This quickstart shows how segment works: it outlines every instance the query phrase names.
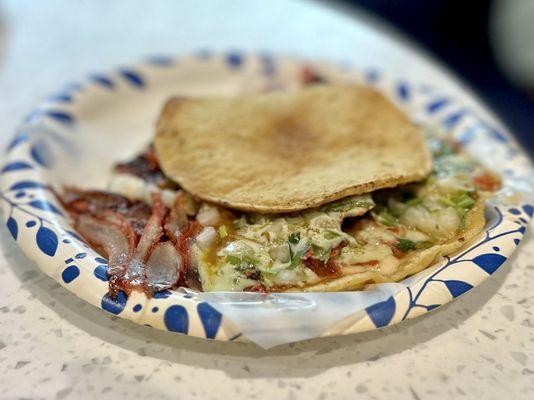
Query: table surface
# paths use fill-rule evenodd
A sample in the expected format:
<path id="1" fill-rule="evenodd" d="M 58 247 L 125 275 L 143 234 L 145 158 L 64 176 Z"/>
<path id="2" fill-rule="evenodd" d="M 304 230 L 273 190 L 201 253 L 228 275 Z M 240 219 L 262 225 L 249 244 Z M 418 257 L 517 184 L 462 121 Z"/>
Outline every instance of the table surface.
<path id="1" fill-rule="evenodd" d="M 490 279 L 461 298 L 425 316 L 383 330 L 336 338 L 318 339 L 281 346 L 265 352 L 253 344 L 212 342 L 153 330 L 110 316 L 78 299 L 43 274 L 21 254 L 2 224 L 0 262 L 0 398 L 159 398 L 264 398 L 273 399 L 382 398 L 408 399 L 466 397 L 527 399 L 534 397 L 534 291 L 534 238 L 530 228 L 518 252 Z M 0 91 L 2 95 L 0 144 L 3 148 L 24 114 L 61 84 L 91 72 L 134 61 L 148 54 L 176 54 L 204 47 L 219 49 L 267 50 L 280 53 L 349 61 L 365 66 L 379 65 L 386 70 L 416 79 L 424 79 L 458 93 L 467 91 L 465 86 L 388 27 L 364 15 L 328 8 L 320 3 L 300 1 L 147 1 L 37 2 L 10 0 L 0 3 Z"/>

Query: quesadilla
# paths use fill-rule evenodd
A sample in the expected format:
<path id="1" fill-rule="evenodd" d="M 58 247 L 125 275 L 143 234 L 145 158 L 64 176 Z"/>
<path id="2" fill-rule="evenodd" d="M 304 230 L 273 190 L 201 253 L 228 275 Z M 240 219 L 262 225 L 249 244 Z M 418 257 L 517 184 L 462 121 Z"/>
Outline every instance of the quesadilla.
<path id="1" fill-rule="evenodd" d="M 131 161 L 117 165 L 107 193 L 66 188 L 63 203 L 72 216 L 77 230 L 95 249 L 109 259 L 110 292 L 142 290 L 150 295 L 159 291 L 184 286 L 203 291 L 258 291 L 263 292 L 360 290 L 373 283 L 394 282 L 425 269 L 440 256 L 452 253 L 473 239 L 484 227 L 484 199 L 500 187 L 500 180 L 463 152 L 458 145 L 434 134 L 425 134 L 380 95 L 370 89 L 321 85 L 292 94 L 272 93 L 232 100 L 204 99 L 172 101 L 165 106 L 158 124 L 155 146 Z M 269 158 L 274 143 L 284 143 L 287 147 Z M 300 142 L 311 136 L 313 143 L 298 150 Z"/>

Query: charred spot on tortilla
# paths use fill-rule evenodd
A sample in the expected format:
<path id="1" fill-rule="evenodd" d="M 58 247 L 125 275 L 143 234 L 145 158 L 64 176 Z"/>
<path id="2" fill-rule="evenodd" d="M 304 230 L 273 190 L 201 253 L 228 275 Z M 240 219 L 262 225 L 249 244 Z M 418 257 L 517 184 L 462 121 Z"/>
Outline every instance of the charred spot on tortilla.
<path id="1" fill-rule="evenodd" d="M 394 106 L 378 92 L 365 86 L 312 85 L 295 93 L 273 92 L 232 99 L 214 98 L 170 100 L 164 108 L 157 125 L 155 149 L 162 168 L 166 175 L 186 190 L 201 199 L 236 209 L 269 213 L 291 212 L 313 207 L 344 197 L 424 179 L 432 168 L 431 157 L 422 133 Z"/>

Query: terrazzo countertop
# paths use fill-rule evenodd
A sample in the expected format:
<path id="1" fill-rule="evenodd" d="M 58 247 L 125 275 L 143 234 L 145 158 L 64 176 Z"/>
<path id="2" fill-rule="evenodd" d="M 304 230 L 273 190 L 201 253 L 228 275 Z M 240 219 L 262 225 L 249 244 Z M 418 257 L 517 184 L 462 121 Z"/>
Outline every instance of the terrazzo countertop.
<path id="1" fill-rule="evenodd" d="M 218 343 L 157 331 L 110 316 L 76 298 L 33 266 L 18 249 L 2 224 L 0 263 L 0 399 L 35 398 L 55 399 L 78 398 L 114 399 L 123 397 L 148 399 L 233 398 L 282 399 L 417 399 L 440 398 L 534 399 L 534 237 L 530 228 L 516 254 L 486 282 L 457 300 L 422 317 L 382 330 L 342 337 L 311 340 L 282 346 L 266 351 L 247 343 Z M 390 39 L 380 25 L 366 17 L 343 14 L 314 2 L 292 1 L 217 1 L 191 2 L 95 1 L 86 3 L 62 1 L 35 2 L 11 0 L 0 3 L 0 91 L 2 95 L 0 143 L 3 147 L 26 112 L 47 94 L 66 81 L 77 79 L 86 73 L 133 61 L 147 54 L 173 54 L 208 46 L 215 48 L 264 49 L 276 52 L 350 60 L 363 65 L 382 65 L 391 71 L 445 85 L 452 91 L 461 91 L 462 83 L 448 77 L 446 71 L 400 39 Z M 224 14 L 224 26 L 219 18 Z"/>

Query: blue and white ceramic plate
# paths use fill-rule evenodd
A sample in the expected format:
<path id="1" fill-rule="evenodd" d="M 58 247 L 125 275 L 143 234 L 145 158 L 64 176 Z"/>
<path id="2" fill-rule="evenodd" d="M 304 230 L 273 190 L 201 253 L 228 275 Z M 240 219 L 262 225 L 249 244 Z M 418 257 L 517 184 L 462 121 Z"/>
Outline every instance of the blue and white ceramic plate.
<path id="1" fill-rule="evenodd" d="M 10 233 L 22 249 L 44 272 L 81 298 L 112 314 L 157 328 L 210 339 L 231 340 L 241 335 L 238 327 L 208 303 L 182 291 L 164 292 L 149 299 L 142 293 L 134 293 L 129 298 L 122 292 L 113 300 L 108 295 L 106 262 L 74 232 L 65 213 L 50 190 L 67 183 L 85 187 L 105 188 L 114 161 L 129 158 L 143 148 L 152 136 L 155 119 L 164 101 L 172 95 L 233 95 L 261 90 L 267 87 L 289 87 L 295 84 L 303 61 L 266 55 L 248 55 L 236 53 L 214 54 L 202 52 L 194 56 L 181 58 L 156 57 L 136 66 L 119 68 L 109 72 L 91 74 L 82 81 L 65 86 L 27 116 L 6 151 L 5 163 L 0 167 L 0 191 L 4 220 Z M 471 246 L 405 281 L 408 286 L 390 298 L 368 305 L 362 312 L 339 321 L 318 336 L 342 334 L 375 329 L 418 316 L 450 301 L 478 285 L 496 271 L 518 246 L 534 208 L 528 202 L 529 180 L 534 174 L 528 160 L 508 134 L 480 118 L 460 101 L 428 86 L 382 75 L 378 70 L 357 70 L 325 63 L 311 63 L 321 74 L 333 81 L 350 81 L 374 86 L 383 92 L 415 120 L 449 133 L 465 146 L 468 151 L 501 174 L 505 185 L 503 201 L 488 204 L 488 227 Z"/>

